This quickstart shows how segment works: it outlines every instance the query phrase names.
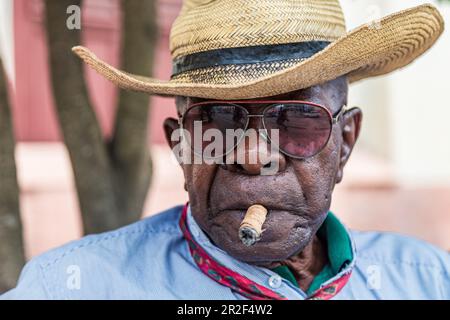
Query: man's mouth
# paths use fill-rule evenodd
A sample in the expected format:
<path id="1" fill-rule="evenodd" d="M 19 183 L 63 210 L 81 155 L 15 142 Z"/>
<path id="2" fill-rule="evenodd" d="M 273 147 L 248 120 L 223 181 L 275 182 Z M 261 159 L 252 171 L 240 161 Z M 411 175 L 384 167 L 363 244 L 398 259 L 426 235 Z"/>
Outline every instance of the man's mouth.
<path id="1" fill-rule="evenodd" d="M 229 199 L 228 201 L 224 201 L 216 206 L 211 206 L 213 216 L 219 215 L 231 211 L 240 211 L 244 215 L 247 210 L 253 205 L 257 204 L 262 206 L 266 208 L 269 212 L 276 212 L 278 211 L 291 212 L 295 215 L 295 212 L 303 211 L 303 207 L 299 204 L 294 207 L 289 205 L 284 205 L 277 203 L 261 200 L 263 201 L 257 201 L 252 203 L 245 201 Z M 288 203 L 295 202 L 293 201 L 285 201 Z M 252 196 L 248 198 L 253 198 Z"/>
<path id="2" fill-rule="evenodd" d="M 295 228 L 302 227 L 307 221 L 305 218 L 298 210 L 286 209 L 279 207 L 271 208 L 267 208 L 267 215 L 264 222 L 263 226 L 263 230 L 267 230 L 267 232 L 270 232 L 270 227 L 275 226 L 279 223 L 280 219 L 286 218 L 286 215 L 294 217 L 297 222 L 291 227 Z M 231 208 L 223 209 L 214 213 L 213 220 L 213 225 L 218 225 L 222 226 L 225 224 L 234 229 L 238 232 L 240 225 L 244 218 L 247 212 L 248 208 L 237 207 L 235 208 Z"/>
<path id="3" fill-rule="evenodd" d="M 225 214 L 230 214 L 237 218 L 241 219 L 241 221 L 244 217 L 247 211 L 253 204 L 251 204 L 245 207 L 241 206 L 232 207 L 212 211 L 212 216 L 215 217 Z M 280 212 L 286 212 L 290 213 L 294 215 L 300 215 L 298 209 L 288 208 L 284 208 L 280 206 L 273 207 L 262 204 L 259 204 L 266 208 L 268 212 L 267 213 L 267 219 L 268 219 L 273 215 L 275 215 Z"/>

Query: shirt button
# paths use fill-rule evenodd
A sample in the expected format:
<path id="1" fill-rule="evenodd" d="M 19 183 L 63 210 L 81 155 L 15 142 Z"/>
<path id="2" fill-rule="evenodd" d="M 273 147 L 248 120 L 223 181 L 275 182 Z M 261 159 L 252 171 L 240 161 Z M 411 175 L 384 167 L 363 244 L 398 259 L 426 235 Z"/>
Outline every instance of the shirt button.
<path id="1" fill-rule="evenodd" d="M 268 283 L 270 287 L 276 289 L 280 287 L 282 283 L 282 280 L 280 276 L 276 275 L 272 275 L 269 279 Z"/>

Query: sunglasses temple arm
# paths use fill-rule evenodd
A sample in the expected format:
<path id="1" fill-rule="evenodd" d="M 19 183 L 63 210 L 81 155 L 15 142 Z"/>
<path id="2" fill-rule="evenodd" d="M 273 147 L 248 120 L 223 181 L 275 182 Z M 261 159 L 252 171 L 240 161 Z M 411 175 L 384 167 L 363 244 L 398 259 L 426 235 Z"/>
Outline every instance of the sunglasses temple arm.
<path id="1" fill-rule="evenodd" d="M 347 105 L 343 105 L 343 106 L 336 116 L 333 119 L 333 124 L 337 124 L 345 113 L 346 112 L 348 111 L 348 107 Z"/>

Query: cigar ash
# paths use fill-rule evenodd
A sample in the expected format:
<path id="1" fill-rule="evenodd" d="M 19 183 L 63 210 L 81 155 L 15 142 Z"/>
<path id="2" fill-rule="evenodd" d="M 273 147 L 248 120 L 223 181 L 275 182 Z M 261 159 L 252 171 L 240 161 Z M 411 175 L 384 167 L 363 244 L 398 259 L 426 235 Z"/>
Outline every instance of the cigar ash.
<path id="1" fill-rule="evenodd" d="M 263 231 L 262 227 L 267 217 L 268 212 L 266 208 L 261 205 L 256 204 L 249 207 L 241 224 L 239 230 L 239 237 L 242 243 L 247 246 L 251 246 L 260 240 L 262 235 Z"/>
<path id="2" fill-rule="evenodd" d="M 243 227 L 239 229 L 239 237 L 243 244 L 247 246 L 251 246 L 253 245 L 261 239 L 262 234 L 264 231 L 263 229 L 259 234 L 254 228 L 250 227 Z"/>

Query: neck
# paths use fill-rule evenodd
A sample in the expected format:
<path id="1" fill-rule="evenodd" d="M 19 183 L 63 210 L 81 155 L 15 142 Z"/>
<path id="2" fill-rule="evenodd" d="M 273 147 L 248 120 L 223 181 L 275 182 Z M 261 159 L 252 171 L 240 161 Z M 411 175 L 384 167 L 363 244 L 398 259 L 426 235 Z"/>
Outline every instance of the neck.
<path id="1" fill-rule="evenodd" d="M 282 265 L 289 267 L 301 289 L 304 291 L 308 290 L 315 276 L 318 275 L 328 262 L 327 250 L 326 247 L 316 235 L 303 251 L 283 261 L 277 262 L 269 266 L 272 268 Z"/>

